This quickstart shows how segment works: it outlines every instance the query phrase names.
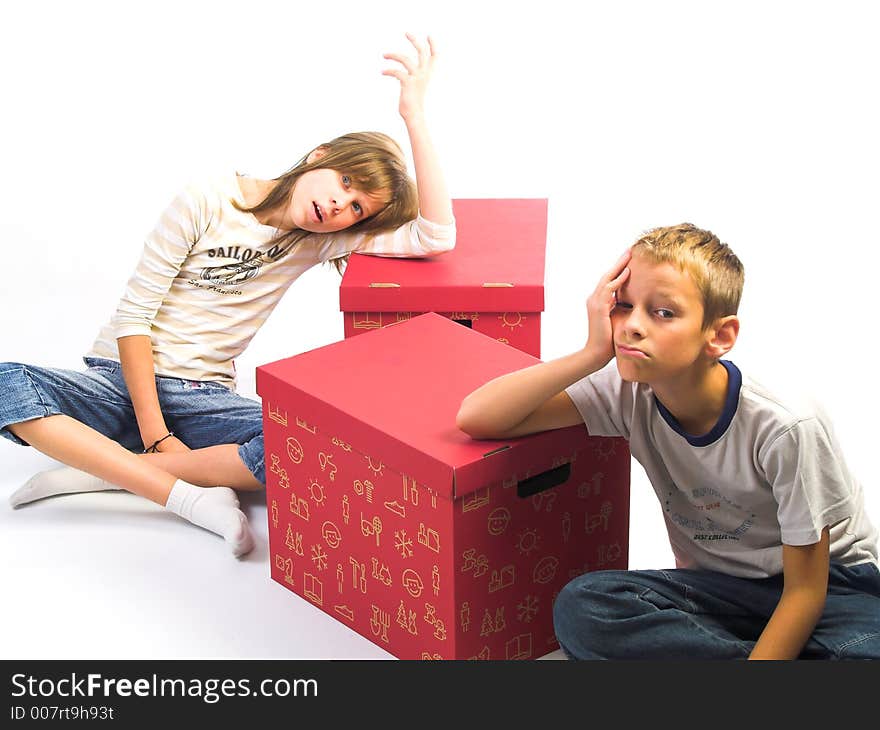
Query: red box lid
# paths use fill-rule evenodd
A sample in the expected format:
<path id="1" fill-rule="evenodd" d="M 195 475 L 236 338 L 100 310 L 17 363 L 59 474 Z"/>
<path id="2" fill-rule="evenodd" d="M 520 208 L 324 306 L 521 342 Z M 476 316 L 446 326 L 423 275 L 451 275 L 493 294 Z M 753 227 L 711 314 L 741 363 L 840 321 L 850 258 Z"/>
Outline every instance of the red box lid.
<path id="1" fill-rule="evenodd" d="M 323 430 L 332 431 L 361 452 L 384 461 L 390 468 L 408 475 L 435 492 L 450 498 L 459 497 L 486 485 L 542 464 L 544 460 L 574 453 L 585 445 L 585 426 L 578 426 L 507 440 L 474 440 L 457 428 L 454 421 L 463 397 L 494 377 L 540 362 L 534 357 L 434 313 L 429 313 L 257 368 L 256 389 L 264 400 L 302 404 L 301 418 Z"/>
<path id="2" fill-rule="evenodd" d="M 435 257 L 401 259 L 358 254 L 351 255 L 340 286 L 340 309 L 347 312 L 458 311 L 496 312 L 515 311 L 544 311 L 544 277 L 548 199 L 460 199 L 453 202 L 457 236 L 455 250 Z"/>

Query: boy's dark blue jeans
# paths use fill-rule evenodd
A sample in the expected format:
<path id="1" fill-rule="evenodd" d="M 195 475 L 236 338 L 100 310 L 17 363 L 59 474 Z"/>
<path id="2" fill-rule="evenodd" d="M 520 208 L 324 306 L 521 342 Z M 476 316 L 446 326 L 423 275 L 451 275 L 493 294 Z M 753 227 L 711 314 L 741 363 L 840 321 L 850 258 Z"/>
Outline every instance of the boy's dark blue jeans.
<path id="1" fill-rule="evenodd" d="M 563 588 L 554 605 L 554 627 L 562 649 L 572 659 L 747 659 L 782 595 L 783 575 L 762 579 L 739 578 L 711 571 L 674 569 L 654 571 L 597 571 L 578 576 Z M 800 655 L 800 659 L 880 659 L 880 570 L 871 562 L 848 567 L 831 564 L 825 609 L 813 633 Z"/>

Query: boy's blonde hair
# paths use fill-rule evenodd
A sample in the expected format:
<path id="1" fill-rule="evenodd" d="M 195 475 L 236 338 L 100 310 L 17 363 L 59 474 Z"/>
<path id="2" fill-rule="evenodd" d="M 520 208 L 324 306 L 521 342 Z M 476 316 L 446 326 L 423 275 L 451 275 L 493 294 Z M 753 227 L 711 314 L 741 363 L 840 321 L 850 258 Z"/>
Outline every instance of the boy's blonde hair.
<path id="1" fill-rule="evenodd" d="M 275 185 L 262 201 L 251 207 L 236 206 L 240 210 L 254 214 L 269 211 L 286 204 L 297 180 L 305 173 L 320 168 L 330 168 L 351 177 L 353 187 L 371 196 L 381 195 L 382 208 L 372 216 L 349 227 L 345 231 L 375 234 L 393 231 L 418 216 L 418 198 L 416 184 L 408 174 L 402 149 L 390 136 L 377 132 L 359 132 L 346 134 L 318 146 L 323 155 L 309 163 L 307 155 L 288 171 L 274 179 Z M 297 229 L 280 233 L 271 243 L 286 245 L 288 249 L 309 235 L 320 235 Z M 338 271 L 342 271 L 343 263 L 349 258 L 346 256 L 333 261 Z"/>
<path id="2" fill-rule="evenodd" d="M 652 229 L 638 239 L 632 247 L 633 254 L 638 253 L 654 263 L 670 263 L 681 271 L 690 275 L 702 297 L 704 309 L 702 326 L 705 331 L 717 318 L 737 314 L 744 282 L 744 266 L 727 244 L 721 242 L 712 232 L 698 228 L 689 222 L 677 225 Z"/>

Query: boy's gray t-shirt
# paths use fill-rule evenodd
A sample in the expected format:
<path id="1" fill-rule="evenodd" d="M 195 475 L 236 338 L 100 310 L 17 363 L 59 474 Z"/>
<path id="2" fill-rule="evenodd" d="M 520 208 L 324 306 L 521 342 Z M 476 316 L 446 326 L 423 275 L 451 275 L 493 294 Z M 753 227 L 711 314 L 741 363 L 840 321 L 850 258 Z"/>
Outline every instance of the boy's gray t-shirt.
<path id="1" fill-rule="evenodd" d="M 818 542 L 823 527 L 830 526 L 830 561 L 848 565 L 877 560 L 877 532 L 865 513 L 861 485 L 849 472 L 828 419 L 815 404 L 781 399 L 746 377 L 730 361 L 721 361 L 728 372 L 728 393 L 724 412 L 711 432 L 699 437 L 688 435 L 655 397 L 649 385 L 621 381 L 615 362 L 566 388 L 592 436 L 621 436 L 629 440 L 631 453 L 645 469 L 661 503 L 677 567 L 713 570 L 740 577 L 759 578 L 782 573 L 782 545 L 808 545 Z"/>

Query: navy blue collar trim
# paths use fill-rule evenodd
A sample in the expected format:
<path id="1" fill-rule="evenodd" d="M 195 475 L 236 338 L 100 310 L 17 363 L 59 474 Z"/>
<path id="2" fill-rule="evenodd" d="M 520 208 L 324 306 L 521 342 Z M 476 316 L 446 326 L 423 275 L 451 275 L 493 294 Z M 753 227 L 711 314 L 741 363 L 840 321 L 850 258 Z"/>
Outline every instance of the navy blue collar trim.
<path id="1" fill-rule="evenodd" d="M 714 427 L 707 434 L 700 436 L 694 436 L 686 432 L 675 418 L 661 402 L 654 395 L 654 400 L 661 415 L 668 425 L 677 433 L 687 440 L 690 445 L 698 447 L 708 446 L 716 441 L 725 433 L 733 419 L 737 409 L 742 381 L 742 376 L 740 371 L 731 361 L 719 361 L 726 368 L 728 375 L 728 387 L 723 412 Z"/>

